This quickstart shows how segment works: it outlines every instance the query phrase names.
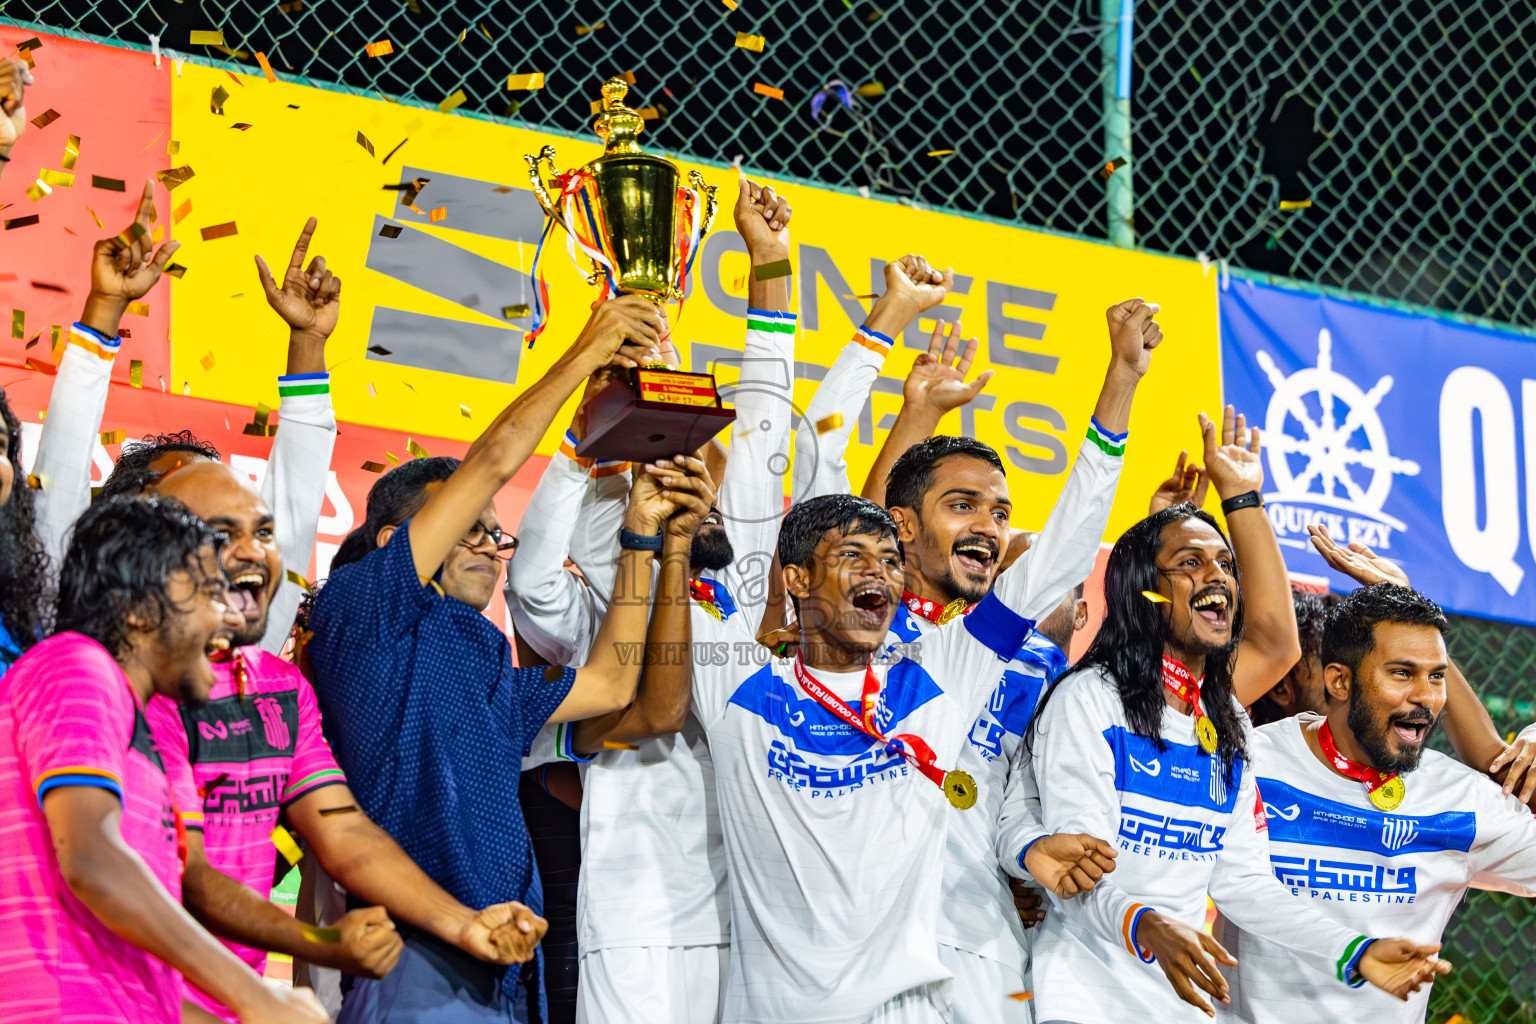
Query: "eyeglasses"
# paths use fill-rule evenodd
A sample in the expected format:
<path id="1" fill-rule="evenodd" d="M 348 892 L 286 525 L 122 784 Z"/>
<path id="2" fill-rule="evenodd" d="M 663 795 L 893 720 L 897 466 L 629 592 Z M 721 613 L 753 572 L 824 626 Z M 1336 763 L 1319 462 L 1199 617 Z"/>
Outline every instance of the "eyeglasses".
<path id="1" fill-rule="evenodd" d="M 487 528 L 484 524 L 477 521 L 466 532 L 460 542 L 463 546 L 472 549 L 482 546 L 488 539 L 495 545 L 497 558 L 508 560 L 519 545 L 519 541 L 515 535 L 506 534 L 498 527 Z"/>

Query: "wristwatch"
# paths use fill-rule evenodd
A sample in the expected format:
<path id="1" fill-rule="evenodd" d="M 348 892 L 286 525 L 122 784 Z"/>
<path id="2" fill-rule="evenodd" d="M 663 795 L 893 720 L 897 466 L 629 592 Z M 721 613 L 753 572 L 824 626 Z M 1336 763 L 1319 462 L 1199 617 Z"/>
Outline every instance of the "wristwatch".
<path id="1" fill-rule="evenodd" d="M 1239 510 L 1256 507 L 1263 508 L 1263 502 L 1262 495 L 1256 490 L 1252 490 L 1222 501 L 1221 508 L 1224 515 L 1228 516 Z"/>
<path id="2" fill-rule="evenodd" d="M 620 536 L 621 549 L 653 551 L 660 551 L 663 546 L 663 535 L 660 530 L 654 535 L 648 536 L 635 533 L 626 529 L 621 529 Z"/>

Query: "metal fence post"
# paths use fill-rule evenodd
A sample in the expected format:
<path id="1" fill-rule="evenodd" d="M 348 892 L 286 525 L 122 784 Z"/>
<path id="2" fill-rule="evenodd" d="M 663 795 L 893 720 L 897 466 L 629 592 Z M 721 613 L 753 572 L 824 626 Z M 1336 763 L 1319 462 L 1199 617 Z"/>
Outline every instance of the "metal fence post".
<path id="1" fill-rule="evenodd" d="M 1131 62 L 1134 0 L 1100 0 L 1101 18 L 1101 53 L 1104 145 L 1103 162 L 1107 168 L 1116 159 L 1126 162 L 1108 176 L 1106 183 L 1108 240 L 1113 245 L 1130 248 L 1135 244 L 1133 213 L 1134 202 L 1130 110 L 1131 86 Z"/>

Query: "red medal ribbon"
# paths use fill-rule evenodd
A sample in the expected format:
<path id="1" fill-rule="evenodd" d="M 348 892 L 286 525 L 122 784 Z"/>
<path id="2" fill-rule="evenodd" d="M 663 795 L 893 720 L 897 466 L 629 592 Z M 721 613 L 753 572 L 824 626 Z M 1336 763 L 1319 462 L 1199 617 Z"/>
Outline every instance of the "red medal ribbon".
<path id="1" fill-rule="evenodd" d="M 899 734 L 888 738 L 874 728 L 871 720 L 876 709 L 880 684 L 871 666 L 867 666 L 861 699 L 862 719 L 842 700 L 829 690 L 805 668 L 802 658 L 797 656 L 793 665 L 797 680 L 806 693 L 846 724 L 875 739 L 899 753 L 921 773 L 942 788 L 944 784 L 946 772 L 935 765 L 936 755 L 926 742 L 912 734 Z"/>
<path id="2" fill-rule="evenodd" d="M 1325 718 L 1319 731 L 1319 743 L 1325 756 L 1333 767 L 1342 774 L 1361 783 L 1368 795 L 1379 789 L 1397 777 L 1395 773 L 1389 775 L 1371 767 L 1363 765 L 1348 758 L 1339 751 L 1334 741 L 1329 724 Z"/>
<path id="3" fill-rule="evenodd" d="M 903 601 L 908 610 L 933 624 L 942 624 L 948 620 L 943 617 L 950 606 L 940 604 L 936 601 L 919 597 L 904 589 L 903 594 Z M 975 605 L 967 605 L 957 614 L 968 615 Z"/>
<path id="4" fill-rule="evenodd" d="M 1166 688 L 1182 700 L 1192 705 L 1194 718 L 1205 717 L 1200 701 L 1203 678 L 1196 680 L 1188 668 L 1176 660 L 1164 655 L 1162 659 L 1163 665 L 1163 682 Z"/>

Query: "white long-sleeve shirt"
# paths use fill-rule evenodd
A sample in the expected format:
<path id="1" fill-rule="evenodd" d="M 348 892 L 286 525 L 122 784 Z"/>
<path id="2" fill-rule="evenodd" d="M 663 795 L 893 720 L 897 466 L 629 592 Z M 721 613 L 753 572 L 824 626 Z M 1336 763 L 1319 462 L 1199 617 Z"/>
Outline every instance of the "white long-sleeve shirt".
<path id="1" fill-rule="evenodd" d="M 1206 893 L 1230 920 L 1285 946 L 1331 976 L 1352 980 L 1367 938 L 1290 894 L 1271 873 L 1252 766 L 1239 760 L 1240 778 L 1229 786 L 1219 758 L 1204 754 L 1196 742 L 1193 718 L 1164 705 L 1161 729 L 1164 749 L 1130 730 L 1116 686 L 1097 668 L 1065 676 L 1041 711 L 1032 766 L 1038 781 L 1043 827 L 1049 833 L 1085 833 L 1109 840 L 1119 850 L 1115 871 L 1088 893 L 1064 901 L 1050 895 L 1052 906 L 1035 937 L 1032 968 L 1037 1019 L 1085 1021 L 1153 1020 L 1199 1022 L 1208 1018 L 1178 997 L 1162 972 L 1136 945 L 1136 929 L 1144 912 L 1152 909 L 1199 929 L 1204 924 Z"/>
<path id="2" fill-rule="evenodd" d="M 845 454 L 848 442 L 892 346 L 892 339 L 861 325 L 835 360 L 818 386 L 796 429 L 792 500 L 797 503 L 819 495 L 851 493 Z"/>
<path id="3" fill-rule="evenodd" d="M 1333 773 L 1307 745 L 1302 729 L 1318 717 L 1308 714 L 1267 725 L 1253 733 L 1252 753 L 1269 828 L 1269 861 L 1275 875 L 1284 888 L 1348 930 L 1375 936 L 1405 936 L 1423 944 L 1438 942 L 1451 915 L 1469 887 L 1533 896 L 1536 891 L 1536 820 L 1529 809 L 1482 774 L 1428 749 L 1416 770 L 1403 776 L 1407 795 L 1398 807 L 1387 813 L 1372 806 L 1361 784 Z M 1349 992 L 1331 974 L 1270 940 L 1230 924 L 1222 934 L 1240 965 L 1223 969 L 1231 985 L 1232 1006 L 1218 1008 L 1219 1020 L 1249 1024 L 1285 1024 L 1300 1020 L 1357 1020 L 1396 1024 L 1424 1021 L 1431 992 L 1427 985 L 1405 1003 L 1375 989 Z"/>
<path id="4" fill-rule="evenodd" d="M 725 944 L 730 936 L 723 847 L 713 797 L 713 767 L 701 726 L 691 714 L 680 733 L 642 743 L 636 751 L 604 750 L 585 768 L 582 812 L 583 870 L 578 895 L 578 939 L 582 953 L 602 948 Z M 588 471 L 572 459 L 574 439 L 569 437 L 542 477 L 519 529 L 520 547 L 509 569 L 507 596 L 515 629 L 540 653 L 559 665 L 584 663 L 611 595 L 628 476 L 587 479 Z M 741 375 L 736 386 L 730 453 L 717 502 L 737 561 L 710 581 L 721 592 L 722 623 L 694 603 L 694 630 L 716 626 L 728 636 L 727 658 L 756 649 L 755 632 L 767 599 L 766 576 L 778 530 L 791 424 L 794 314 L 754 311 L 749 311 Z M 591 586 L 584 586 L 562 567 L 568 550 Z"/>
<path id="5" fill-rule="evenodd" d="M 41 532 L 56 570 L 61 563 L 68 530 L 90 504 L 90 471 L 110 385 L 111 369 L 120 344 L 76 323 L 60 362 L 32 471 L 43 483 L 39 516 Z M 286 566 L 304 576 L 309 566 L 337 431 L 329 393 L 329 375 L 323 374 L 279 376 L 278 429 L 260 492 L 274 515 L 275 532 Z M 267 629 L 260 646 L 273 654 L 282 651 L 304 592 L 285 577 L 270 603 Z"/>

